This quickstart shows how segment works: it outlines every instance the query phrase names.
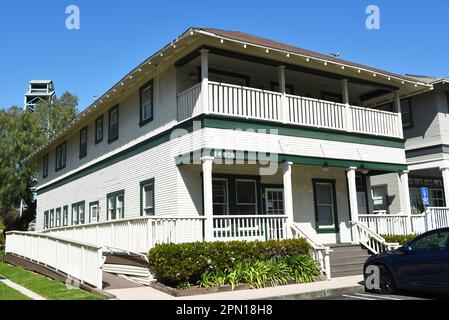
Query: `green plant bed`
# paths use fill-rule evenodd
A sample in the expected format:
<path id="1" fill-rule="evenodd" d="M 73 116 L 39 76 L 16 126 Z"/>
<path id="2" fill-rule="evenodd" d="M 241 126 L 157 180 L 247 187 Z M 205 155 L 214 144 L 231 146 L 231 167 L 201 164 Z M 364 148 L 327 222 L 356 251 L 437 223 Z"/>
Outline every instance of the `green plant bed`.
<path id="1" fill-rule="evenodd" d="M 0 262 L 0 275 L 24 287 L 49 300 L 101 300 L 106 299 L 99 295 L 93 294 L 83 290 L 75 288 L 69 288 L 64 284 L 50 279 L 15 266 L 13 266 Z"/>
<path id="2" fill-rule="evenodd" d="M 406 244 L 416 238 L 417 236 L 413 234 L 409 234 L 411 235 L 394 235 L 386 236 L 388 235 L 382 236 L 388 243 L 399 243 L 401 246 Z"/>
<path id="3" fill-rule="evenodd" d="M 293 239 L 281 241 L 253 242 L 224 242 L 202 243 L 168 244 L 161 244 L 150 250 L 148 255 L 149 261 L 149 267 L 160 283 L 174 287 L 187 288 L 191 286 L 212 287 L 223 285 L 230 285 L 234 288 L 237 284 L 248 284 L 254 288 L 259 288 L 277 284 L 283 284 L 293 280 L 297 283 L 310 282 L 320 273 L 317 265 L 310 257 L 310 246 L 305 239 Z"/>

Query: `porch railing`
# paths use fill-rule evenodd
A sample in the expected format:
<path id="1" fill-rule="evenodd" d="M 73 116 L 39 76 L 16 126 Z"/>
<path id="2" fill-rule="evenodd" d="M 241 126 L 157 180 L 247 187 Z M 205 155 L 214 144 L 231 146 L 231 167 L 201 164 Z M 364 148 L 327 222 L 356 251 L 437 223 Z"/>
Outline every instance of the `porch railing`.
<path id="1" fill-rule="evenodd" d="M 58 228 L 44 231 L 44 234 L 54 236 L 61 236 L 68 239 L 89 243 L 101 246 L 116 248 L 132 252 L 147 253 L 149 249 L 160 243 L 175 243 L 203 241 L 203 217 L 144 217 L 135 219 L 119 220 L 98 223 Z"/>
<path id="2" fill-rule="evenodd" d="M 387 243 L 384 238 L 383 238 L 377 233 L 372 230 L 360 222 L 351 222 L 353 230 L 355 231 L 355 235 L 358 239 L 360 244 L 370 251 L 375 254 L 379 253 L 393 250 L 399 247 L 399 244 L 395 243 Z"/>
<path id="3" fill-rule="evenodd" d="M 16 255 L 50 267 L 56 270 L 64 273 L 73 278 L 102 289 L 102 276 L 103 254 L 101 246 L 97 246 L 87 243 L 80 242 L 52 236 L 47 234 L 27 232 L 18 232 L 15 231 L 6 233 L 6 253 Z"/>
<path id="4" fill-rule="evenodd" d="M 208 106 L 203 106 L 202 91 L 202 85 L 198 84 L 178 95 L 178 120 L 181 121 L 203 113 L 207 113 L 246 118 L 280 122 L 298 125 L 309 126 L 384 136 L 403 138 L 402 119 L 398 113 L 389 112 L 373 109 L 359 107 L 328 101 L 292 95 L 285 95 L 285 99 L 281 93 L 253 88 L 209 81 L 208 86 Z"/>
<path id="5" fill-rule="evenodd" d="M 287 217 L 280 215 L 241 215 L 237 216 L 214 216 L 213 221 L 213 230 L 214 238 L 219 241 L 238 241 L 242 240 L 247 241 L 253 241 L 280 240 L 287 239 Z"/>
<path id="6" fill-rule="evenodd" d="M 390 214 L 359 215 L 359 222 L 361 223 L 374 232 L 381 235 L 400 235 L 415 234 L 419 235 L 428 231 L 442 228 L 449 227 L 449 208 L 438 208 L 433 207 L 427 208 L 426 213 L 407 215 L 403 214 L 396 215 Z"/>

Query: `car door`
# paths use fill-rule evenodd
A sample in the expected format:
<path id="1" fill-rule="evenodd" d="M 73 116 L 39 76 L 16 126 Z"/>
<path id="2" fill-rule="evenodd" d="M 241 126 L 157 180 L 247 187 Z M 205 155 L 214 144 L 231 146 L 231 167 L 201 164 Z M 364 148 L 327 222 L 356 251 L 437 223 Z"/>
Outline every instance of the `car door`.
<path id="1" fill-rule="evenodd" d="M 411 252 L 404 251 L 395 256 L 395 269 L 399 286 L 411 289 L 417 289 L 444 290 L 448 287 L 447 280 L 447 273 L 449 265 L 447 246 L 449 235 L 449 230 L 442 231 L 436 230 L 425 234 L 419 237 L 410 244 Z"/>

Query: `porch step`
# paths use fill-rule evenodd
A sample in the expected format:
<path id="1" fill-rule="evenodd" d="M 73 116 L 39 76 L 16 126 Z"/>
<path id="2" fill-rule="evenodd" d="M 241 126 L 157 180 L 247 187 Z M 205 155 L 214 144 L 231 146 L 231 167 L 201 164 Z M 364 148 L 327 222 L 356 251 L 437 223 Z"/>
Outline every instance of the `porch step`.
<path id="1" fill-rule="evenodd" d="M 347 244 L 333 244 L 329 245 L 332 251 L 330 255 L 331 276 L 335 278 L 356 275 L 361 275 L 363 272 L 363 267 L 365 262 L 370 256 L 369 252 L 359 245 Z"/>
<path id="2" fill-rule="evenodd" d="M 105 256 L 105 262 L 102 267 L 103 271 L 109 273 L 124 276 L 137 283 L 148 286 L 154 279 L 153 276 L 148 268 L 148 263 L 142 256 L 138 255 L 118 253 L 106 253 Z"/>

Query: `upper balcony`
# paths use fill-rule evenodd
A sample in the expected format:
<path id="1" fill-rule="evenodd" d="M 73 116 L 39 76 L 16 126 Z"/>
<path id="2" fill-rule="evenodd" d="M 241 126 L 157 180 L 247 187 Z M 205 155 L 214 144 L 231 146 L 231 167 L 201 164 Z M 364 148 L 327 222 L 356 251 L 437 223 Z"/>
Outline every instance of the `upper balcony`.
<path id="1" fill-rule="evenodd" d="M 201 82 L 178 95 L 178 121 L 186 120 L 201 114 L 211 114 L 222 115 L 239 118 L 269 121 L 287 124 L 329 129 L 388 137 L 403 138 L 403 133 L 401 117 L 399 113 L 389 112 L 318 99 L 286 94 L 243 86 L 208 81 L 206 97 L 204 97 L 204 88 Z"/>
<path id="2" fill-rule="evenodd" d="M 179 122 L 203 114 L 221 115 L 229 117 L 258 120 L 307 127 L 320 128 L 354 133 L 403 139 L 403 133 L 399 94 L 397 90 L 361 79 L 338 77 L 329 74 L 308 69 L 263 64 L 256 59 L 243 59 L 239 57 L 202 50 L 200 55 L 178 68 L 178 90 L 183 90 L 178 95 L 177 110 Z M 396 100 L 396 113 L 376 109 L 377 101 Z"/>

